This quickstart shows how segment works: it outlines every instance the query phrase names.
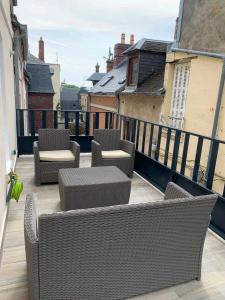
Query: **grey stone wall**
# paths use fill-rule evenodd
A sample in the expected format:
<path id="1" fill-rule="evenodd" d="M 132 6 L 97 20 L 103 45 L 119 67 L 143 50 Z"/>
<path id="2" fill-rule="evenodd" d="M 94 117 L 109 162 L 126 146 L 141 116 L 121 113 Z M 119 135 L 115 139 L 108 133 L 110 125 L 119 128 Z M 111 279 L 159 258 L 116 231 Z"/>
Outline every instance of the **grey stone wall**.
<path id="1" fill-rule="evenodd" d="M 179 48 L 185 48 L 213 52 L 221 53 L 225 53 L 225 0 L 184 0 L 183 21 L 182 19 L 181 34 L 179 44 Z"/>

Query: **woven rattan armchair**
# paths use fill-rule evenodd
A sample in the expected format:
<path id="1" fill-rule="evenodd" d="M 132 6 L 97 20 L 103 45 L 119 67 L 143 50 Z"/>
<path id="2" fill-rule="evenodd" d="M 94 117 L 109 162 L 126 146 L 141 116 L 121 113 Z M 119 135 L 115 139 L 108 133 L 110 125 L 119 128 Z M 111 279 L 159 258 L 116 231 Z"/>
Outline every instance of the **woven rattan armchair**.
<path id="1" fill-rule="evenodd" d="M 45 183 L 58 182 L 58 173 L 59 169 L 66 168 L 78 168 L 80 159 L 80 148 L 79 144 L 75 142 L 70 140 L 69 130 L 63 129 L 40 129 L 39 132 L 38 142 L 34 142 L 33 148 L 34 158 L 35 180 L 36 185 L 40 185 L 41 183 Z"/>
<path id="2" fill-rule="evenodd" d="M 99 166 L 116 166 L 122 170 L 126 174 L 130 177 L 132 177 L 133 173 L 135 153 L 135 144 L 129 141 L 120 139 L 120 130 L 114 129 L 95 129 L 94 132 L 94 139 L 92 142 L 92 167 Z"/>
<path id="3" fill-rule="evenodd" d="M 207 195 L 194 197 L 184 192 L 174 184 L 170 184 L 166 192 L 165 200 L 142 204 L 121 205 L 84 209 L 58 213 L 40 215 L 37 222 L 35 207 L 34 195 L 30 194 L 27 198 L 25 208 L 24 229 L 29 291 L 31 300 L 58 299 L 101 300 L 112 299 L 124 299 L 193 280 L 201 280 L 201 269 L 202 255 L 206 232 L 210 219 L 211 212 L 217 199 L 217 195 Z"/>

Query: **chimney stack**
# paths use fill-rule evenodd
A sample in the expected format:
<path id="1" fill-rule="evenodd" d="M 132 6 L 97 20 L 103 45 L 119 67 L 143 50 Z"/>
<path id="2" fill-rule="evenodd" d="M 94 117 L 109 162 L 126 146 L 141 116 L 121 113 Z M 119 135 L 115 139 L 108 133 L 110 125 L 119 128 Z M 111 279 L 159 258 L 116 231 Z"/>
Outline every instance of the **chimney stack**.
<path id="1" fill-rule="evenodd" d="M 95 67 L 96 69 L 96 73 L 99 73 L 100 65 L 99 67 L 98 61 Z"/>
<path id="2" fill-rule="evenodd" d="M 43 61 L 44 62 L 45 61 L 44 58 L 44 42 L 42 38 L 43 37 L 40 37 L 39 44 L 39 59 Z"/>
<path id="3" fill-rule="evenodd" d="M 125 33 L 122 33 L 121 36 L 121 44 L 125 44 Z"/>
<path id="4" fill-rule="evenodd" d="M 126 44 L 125 41 L 125 33 L 122 33 L 121 36 L 121 42 L 116 44 L 115 43 L 114 50 L 114 67 L 115 67 L 119 64 L 121 63 L 124 58 L 123 53 L 125 51 L 130 47 L 130 44 Z"/>
<path id="5" fill-rule="evenodd" d="M 131 34 L 130 37 L 130 44 L 131 46 L 134 45 L 134 34 Z"/>

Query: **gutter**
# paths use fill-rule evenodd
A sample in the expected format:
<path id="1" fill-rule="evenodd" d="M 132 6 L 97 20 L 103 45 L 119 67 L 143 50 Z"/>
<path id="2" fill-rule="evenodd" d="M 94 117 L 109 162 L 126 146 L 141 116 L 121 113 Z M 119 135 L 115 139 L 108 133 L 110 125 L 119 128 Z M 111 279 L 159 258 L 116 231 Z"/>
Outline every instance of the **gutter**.
<path id="1" fill-rule="evenodd" d="M 205 56 L 212 57 L 220 59 L 225 59 L 225 54 L 221 54 L 212 52 L 201 51 L 189 49 L 184 49 L 180 48 L 172 47 L 170 51 L 173 52 L 179 52 L 188 54 L 192 54 L 200 56 Z"/>

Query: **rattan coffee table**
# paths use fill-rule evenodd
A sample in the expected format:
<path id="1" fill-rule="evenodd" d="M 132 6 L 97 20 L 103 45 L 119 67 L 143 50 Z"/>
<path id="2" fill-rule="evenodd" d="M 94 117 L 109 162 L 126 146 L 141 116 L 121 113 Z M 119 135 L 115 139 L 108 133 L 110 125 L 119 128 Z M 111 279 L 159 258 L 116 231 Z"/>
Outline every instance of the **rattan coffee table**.
<path id="1" fill-rule="evenodd" d="M 61 210 L 69 210 L 90 208 L 97 207 L 110 206 L 123 204 L 127 204 L 129 201 L 131 186 L 131 181 L 121 170 L 114 166 L 83 168 L 77 168 L 59 169 L 59 190 L 61 206 Z"/>

